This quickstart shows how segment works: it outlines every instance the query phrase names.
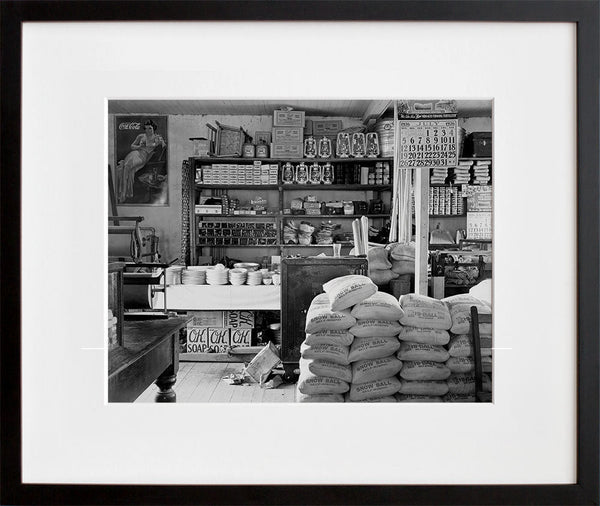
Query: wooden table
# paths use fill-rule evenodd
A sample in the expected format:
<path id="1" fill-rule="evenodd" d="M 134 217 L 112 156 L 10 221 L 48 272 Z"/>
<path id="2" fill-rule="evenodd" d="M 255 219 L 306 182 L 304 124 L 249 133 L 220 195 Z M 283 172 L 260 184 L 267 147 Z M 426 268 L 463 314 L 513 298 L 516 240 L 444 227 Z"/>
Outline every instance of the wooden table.
<path id="1" fill-rule="evenodd" d="M 155 398 L 155 402 L 176 402 L 176 395 L 172 388 L 176 381 L 179 367 L 179 330 L 184 327 L 191 318 L 187 317 L 172 317 L 167 319 L 135 321 L 125 321 L 123 327 L 123 345 L 109 351 L 108 364 L 108 402 L 133 402 L 153 381 L 160 389 Z"/>

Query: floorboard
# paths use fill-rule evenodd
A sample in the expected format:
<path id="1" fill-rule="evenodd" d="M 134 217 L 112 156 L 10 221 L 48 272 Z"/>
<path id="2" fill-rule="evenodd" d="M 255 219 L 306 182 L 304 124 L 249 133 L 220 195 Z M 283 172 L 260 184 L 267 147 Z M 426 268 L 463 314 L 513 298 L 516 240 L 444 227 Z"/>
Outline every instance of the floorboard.
<path id="1" fill-rule="evenodd" d="M 277 389 L 262 389 L 258 383 L 245 383 L 241 385 L 230 385 L 222 378 L 230 374 L 240 373 L 243 369 L 243 364 L 237 363 L 215 362 L 208 363 L 204 362 L 180 362 L 177 381 L 174 387 L 177 397 L 177 402 L 182 403 L 214 402 L 227 403 L 294 402 L 294 391 L 295 385 L 287 384 L 280 385 Z M 135 402 L 153 402 L 158 388 L 153 384 L 141 394 Z"/>

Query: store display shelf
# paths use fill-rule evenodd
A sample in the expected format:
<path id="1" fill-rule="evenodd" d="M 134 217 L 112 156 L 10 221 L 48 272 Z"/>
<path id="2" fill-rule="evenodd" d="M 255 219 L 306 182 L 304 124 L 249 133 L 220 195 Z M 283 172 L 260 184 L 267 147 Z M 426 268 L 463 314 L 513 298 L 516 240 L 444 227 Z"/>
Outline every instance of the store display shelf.
<path id="1" fill-rule="evenodd" d="M 430 214 L 429 217 L 432 218 L 455 218 L 466 217 L 466 213 L 462 213 L 464 214 L 453 214 L 455 215 L 449 214 Z"/>
<path id="2" fill-rule="evenodd" d="M 234 245 L 230 244 L 224 245 L 208 244 L 204 243 L 202 244 L 196 244 L 196 247 L 200 247 L 223 248 L 278 248 L 282 245 L 279 244 L 265 245 Z"/>
<path id="3" fill-rule="evenodd" d="M 308 162 L 313 163 L 315 162 L 320 163 L 343 163 L 366 162 L 374 162 L 393 161 L 393 157 L 378 157 L 372 158 L 364 157 L 360 158 L 356 157 L 340 158 L 255 158 L 246 158 L 234 157 L 230 158 L 218 157 L 193 157 L 195 160 L 212 164 L 217 163 L 238 163 L 259 161 L 267 163 L 289 162 L 292 163 Z"/>
<path id="4" fill-rule="evenodd" d="M 268 213 L 264 214 L 207 214 L 196 214 L 195 217 L 228 218 L 272 218 L 281 216 L 281 213 Z"/>
<path id="5" fill-rule="evenodd" d="M 280 185 L 274 184 L 249 185 L 241 184 L 210 184 L 196 183 L 196 189 L 217 189 L 221 190 L 234 189 L 252 189 L 275 190 L 280 188 Z"/>
<path id="6" fill-rule="evenodd" d="M 312 244 L 308 245 L 290 244 L 283 244 L 280 246 L 288 248 L 313 248 L 317 247 L 324 248 L 331 248 L 333 244 Z M 352 247 L 355 245 L 352 243 L 337 243 L 335 244 L 339 244 L 343 247 Z"/>
<path id="7" fill-rule="evenodd" d="M 492 161 L 492 157 L 461 157 L 460 156 L 459 161 Z"/>
<path id="8" fill-rule="evenodd" d="M 321 191 L 351 191 L 355 190 L 372 191 L 384 191 L 392 188 L 392 184 L 384 185 L 352 184 L 308 184 L 304 185 L 296 184 L 284 184 L 282 187 L 284 191 L 308 190 Z"/>
<path id="9" fill-rule="evenodd" d="M 267 285 L 252 286 L 246 285 L 237 286 L 229 285 L 171 285 L 166 288 L 168 310 L 186 311 L 197 310 L 281 310 L 281 286 Z M 164 298 L 162 292 L 156 292 L 152 301 L 153 309 L 164 309 Z"/>
<path id="10" fill-rule="evenodd" d="M 364 216 L 368 218 L 390 218 L 390 214 L 363 214 L 365 215 L 357 214 L 350 214 L 352 215 L 340 214 L 335 215 L 327 214 L 312 215 L 304 214 L 284 214 L 283 217 L 292 219 L 296 218 L 300 218 L 304 219 L 309 218 L 329 218 L 333 220 L 338 219 L 353 219 L 360 218 Z"/>

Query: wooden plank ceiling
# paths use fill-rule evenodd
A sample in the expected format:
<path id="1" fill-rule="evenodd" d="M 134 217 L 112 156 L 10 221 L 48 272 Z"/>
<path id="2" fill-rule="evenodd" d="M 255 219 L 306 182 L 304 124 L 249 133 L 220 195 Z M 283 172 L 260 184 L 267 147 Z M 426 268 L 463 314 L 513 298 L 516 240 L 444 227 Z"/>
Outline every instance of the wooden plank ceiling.
<path id="1" fill-rule="evenodd" d="M 365 121 L 379 117 L 391 106 L 391 100 L 251 100 L 108 100 L 108 113 L 113 114 L 159 114 L 182 115 L 200 115 L 204 114 L 219 115 L 271 115 L 273 110 L 288 106 L 298 110 L 306 111 L 307 116 L 332 116 L 360 118 Z M 491 116 L 492 101 L 488 100 L 458 100 L 459 116 Z"/>

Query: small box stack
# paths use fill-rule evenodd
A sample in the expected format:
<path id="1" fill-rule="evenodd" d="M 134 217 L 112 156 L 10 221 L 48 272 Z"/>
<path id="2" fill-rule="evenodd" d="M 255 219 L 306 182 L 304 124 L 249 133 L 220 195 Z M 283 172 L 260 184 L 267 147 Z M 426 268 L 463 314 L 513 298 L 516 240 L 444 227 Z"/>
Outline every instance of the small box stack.
<path id="1" fill-rule="evenodd" d="M 254 325 L 254 314 L 250 311 L 189 311 L 188 315 L 193 317 L 186 327 L 186 342 L 185 353 L 226 353 L 229 348 L 235 346 L 251 346 L 252 332 Z"/>
<path id="2" fill-rule="evenodd" d="M 464 184 L 468 184 L 470 180 L 470 172 L 473 161 L 459 161 L 458 165 L 453 168 L 453 184 L 458 185 Z"/>
<path id="3" fill-rule="evenodd" d="M 227 164 L 217 163 L 210 165 L 204 165 L 199 169 L 196 170 L 196 183 L 226 185 L 251 185 L 274 184 L 278 183 L 278 164 L 262 164 L 259 160 L 251 164 Z"/>
<path id="4" fill-rule="evenodd" d="M 433 168 L 431 171 L 430 184 L 445 184 L 446 180 L 448 177 L 448 169 L 439 167 L 440 168 Z"/>
<path id="5" fill-rule="evenodd" d="M 491 161 L 477 161 L 473 169 L 473 184 L 478 185 L 486 185 L 491 181 L 490 173 Z"/>
<path id="6" fill-rule="evenodd" d="M 272 158 L 284 158 L 295 159 L 302 158 L 303 154 L 304 129 L 305 123 L 305 115 L 304 111 L 274 110 L 271 151 Z"/>

